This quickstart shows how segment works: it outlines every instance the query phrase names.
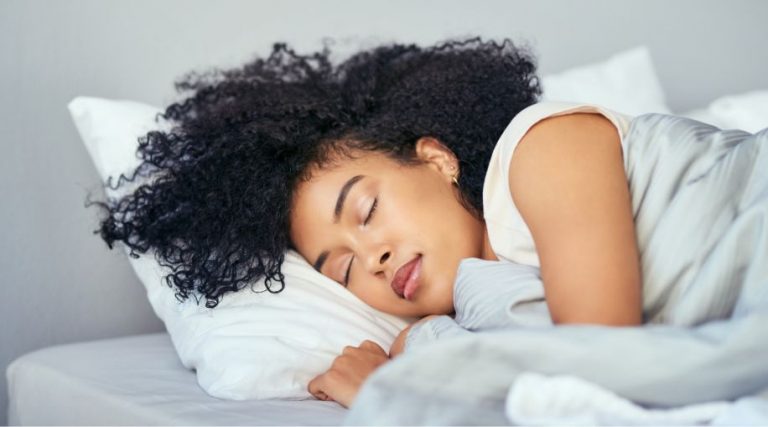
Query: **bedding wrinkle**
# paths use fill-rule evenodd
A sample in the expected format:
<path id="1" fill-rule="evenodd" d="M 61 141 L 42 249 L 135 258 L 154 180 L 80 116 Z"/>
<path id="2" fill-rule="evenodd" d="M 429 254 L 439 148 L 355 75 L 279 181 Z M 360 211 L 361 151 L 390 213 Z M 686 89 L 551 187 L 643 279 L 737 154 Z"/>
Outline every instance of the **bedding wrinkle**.
<path id="1" fill-rule="evenodd" d="M 504 236 L 488 233 L 500 262 L 468 257 L 460 262 L 454 287 L 455 318 L 440 315 L 410 330 L 405 351 L 397 360 L 372 375 L 346 419 L 345 424 L 377 424 L 382 418 L 398 424 L 478 424 L 478 420 L 507 425 L 515 417 L 479 411 L 471 402 L 498 402 L 525 371 L 551 376 L 572 375 L 648 409 L 666 409 L 718 401 L 731 403 L 749 399 L 768 408 L 768 328 L 768 128 L 755 134 L 733 130 L 724 130 L 693 120 L 662 114 L 646 114 L 631 118 L 623 143 L 642 271 L 644 325 L 640 327 L 611 327 L 599 325 L 551 325 L 538 266 L 527 245 L 525 230 L 513 218 L 502 221 L 492 213 L 513 209 L 508 197 L 489 201 L 497 207 L 490 210 L 488 226 L 517 231 Z M 421 400 L 402 393 L 416 384 L 436 391 Z M 554 387 L 548 402 L 575 398 Z M 484 201 L 502 186 L 489 179 Z M 502 165 L 495 151 L 488 173 L 496 173 Z M 471 389 L 472 401 L 458 403 L 454 397 Z M 638 412 L 627 420 L 640 423 L 645 415 Z M 396 407 L 399 415 L 383 412 Z M 441 378 L 451 371 L 449 384 Z M 524 122 L 517 118 L 512 121 L 524 128 Z M 506 130 L 506 137 L 520 129 Z"/>

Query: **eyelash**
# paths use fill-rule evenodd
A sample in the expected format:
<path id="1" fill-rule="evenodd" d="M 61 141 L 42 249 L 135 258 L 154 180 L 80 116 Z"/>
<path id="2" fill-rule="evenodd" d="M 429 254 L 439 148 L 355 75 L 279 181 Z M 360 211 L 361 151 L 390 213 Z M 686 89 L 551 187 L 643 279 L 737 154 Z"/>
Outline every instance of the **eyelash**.
<path id="1" fill-rule="evenodd" d="M 375 198 L 371 209 L 368 215 L 363 224 L 367 225 L 372 218 L 377 207 L 378 198 Z M 344 284 L 345 288 L 348 284 L 349 277 L 353 260 L 351 260 L 349 264 L 349 266 L 346 272 L 343 284 Z"/>
<path id="2" fill-rule="evenodd" d="M 377 204 L 378 198 L 375 198 L 371 209 L 368 216 L 364 222 L 364 225 L 367 225 L 371 218 L 372 218 L 375 211 L 377 207 Z"/>

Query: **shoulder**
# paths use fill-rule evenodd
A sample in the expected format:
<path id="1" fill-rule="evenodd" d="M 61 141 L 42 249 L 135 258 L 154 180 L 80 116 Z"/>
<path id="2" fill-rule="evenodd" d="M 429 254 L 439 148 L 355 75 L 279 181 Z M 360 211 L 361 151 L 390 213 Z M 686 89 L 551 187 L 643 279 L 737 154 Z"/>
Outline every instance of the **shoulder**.
<path id="1" fill-rule="evenodd" d="M 575 137 L 580 135 L 584 137 L 595 136 L 596 132 L 609 136 L 616 136 L 618 141 L 616 149 L 620 148 L 622 137 L 626 132 L 631 121 L 631 117 L 595 104 L 553 101 L 543 101 L 528 106 L 516 114 L 509 123 L 497 142 L 497 150 L 502 159 L 506 159 L 505 169 L 509 164 L 510 158 L 517 157 L 518 145 L 530 145 L 527 141 L 535 140 L 558 140 L 556 135 L 567 133 Z M 537 148 L 542 148 L 542 142 L 536 142 Z"/>
<path id="2" fill-rule="evenodd" d="M 559 206 L 566 198 L 581 197 L 596 197 L 595 190 L 606 185 L 627 185 L 619 133 L 615 126 L 605 117 L 597 113 L 573 113 L 543 119 L 531 127 L 520 140 L 510 163 L 508 180 L 511 196 L 527 223 L 535 222 L 538 215 L 533 210 Z M 625 193 L 612 193 L 625 197 Z M 548 197 L 553 199 L 544 201 Z"/>
<path id="3" fill-rule="evenodd" d="M 621 152 L 619 129 L 606 117 L 598 112 L 574 112 L 562 115 L 547 117 L 539 121 L 530 127 L 520 140 L 515 155 L 519 152 L 534 153 L 545 148 L 556 148 L 560 150 L 582 151 L 586 148 L 593 147 L 597 149 L 603 148 L 615 152 Z M 561 143 L 564 141 L 572 141 L 568 143 Z"/>
<path id="4" fill-rule="evenodd" d="M 581 112 L 545 118 L 532 126 L 521 139 L 511 160 L 508 179 L 510 195 L 531 232 L 539 257 L 548 301 L 555 321 L 596 320 L 588 312 L 603 312 L 600 319 L 617 322 L 626 320 L 622 312 L 611 313 L 608 308 L 610 297 L 627 305 L 615 304 L 627 309 L 626 315 L 637 315 L 639 272 L 630 193 L 623 162 L 620 136 L 616 127 L 602 114 Z M 576 302 L 591 291 L 590 302 Z M 609 286 L 620 282 L 621 286 Z"/>
<path id="5" fill-rule="evenodd" d="M 541 174 L 560 175 L 564 178 L 573 178 L 572 174 L 582 171 L 587 166 L 610 166 L 614 175 L 619 171 L 624 174 L 622 149 L 619 131 L 609 119 L 598 113 L 577 112 L 564 115 L 548 117 L 537 122 L 520 138 L 510 162 L 509 173 L 509 188 L 514 198 L 517 188 L 518 192 L 526 190 L 517 187 L 527 187 L 530 183 L 529 179 L 533 176 Z"/>

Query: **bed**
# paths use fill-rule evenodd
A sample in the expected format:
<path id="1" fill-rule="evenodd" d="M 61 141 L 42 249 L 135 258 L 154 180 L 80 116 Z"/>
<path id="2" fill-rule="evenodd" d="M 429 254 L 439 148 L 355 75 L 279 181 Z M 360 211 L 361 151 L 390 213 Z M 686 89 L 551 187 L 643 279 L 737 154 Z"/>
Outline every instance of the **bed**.
<path id="1" fill-rule="evenodd" d="M 401 408 L 396 402 L 416 396 L 407 393 L 391 396 L 385 394 L 387 383 L 380 378 L 372 383 L 356 412 L 354 405 L 351 411 L 334 402 L 326 402 L 308 398 L 263 398 L 229 399 L 214 397 L 215 384 L 201 379 L 200 370 L 189 369 L 196 356 L 195 347 L 184 345 L 181 337 L 174 343 L 173 334 L 180 336 L 178 326 L 191 324 L 192 316 L 178 316 L 178 323 L 169 319 L 170 309 L 164 311 L 148 287 L 148 295 L 155 311 L 171 332 L 133 336 L 49 347 L 26 354 L 13 361 L 7 368 L 10 425 L 325 425 L 381 423 L 388 419 L 381 414 L 401 415 L 386 406 Z M 763 129 L 765 122 L 768 92 L 762 91 L 751 95 L 719 100 L 708 107 L 684 115 L 725 128 Z M 595 98 L 587 99 L 580 93 L 568 93 L 568 88 L 584 88 L 579 75 L 564 74 L 545 78 L 544 84 L 561 92 L 557 95 L 549 92 L 551 98 L 566 99 L 573 97 L 604 105 L 611 99 L 598 97 L 599 87 L 589 91 Z M 649 63 L 648 52 L 639 50 L 594 66 L 593 74 L 600 75 L 609 64 L 619 75 L 651 68 L 636 66 Z M 649 111 L 668 112 L 660 98 L 643 105 L 616 106 L 620 110 L 633 114 Z M 768 413 L 750 419 L 750 406 L 729 420 L 745 424 L 751 419 L 768 420 Z M 234 332 L 239 335 L 245 330 L 252 333 L 254 326 L 268 323 L 255 321 Z M 402 364 L 389 368 L 394 377 L 408 375 L 407 368 L 396 371 Z M 621 88 L 602 88 L 610 95 L 624 93 Z M 313 371 L 316 367 L 293 363 L 293 367 Z M 559 419 L 559 423 L 578 424 L 576 419 Z M 406 424 L 402 418 L 389 418 L 393 424 Z M 245 356 L 259 344 L 253 339 Z M 622 100 L 638 100 L 628 95 L 618 97 Z M 327 341 L 326 337 L 311 337 L 318 342 Z M 658 87 L 644 93 L 662 93 Z M 337 322 L 357 323 L 340 317 Z M 294 333 L 279 331 L 282 335 L 298 336 Z M 636 87 L 626 87 L 625 91 L 635 91 Z M 307 298 L 317 299 L 317 295 L 307 294 Z M 386 396 L 377 403 L 376 395 Z M 429 358 L 421 357 L 422 362 L 430 363 Z M 425 424 L 414 418 L 413 424 Z M 654 76 L 643 81 L 656 81 Z M 464 420 L 461 424 L 473 424 Z"/>
<path id="2" fill-rule="evenodd" d="M 280 399 L 235 401 L 213 398 L 197 385 L 195 373 L 182 366 L 167 333 L 156 333 L 50 347 L 29 353 L 12 362 L 6 371 L 9 388 L 9 425 L 340 425 L 347 410 L 337 403 L 314 400 L 290 400 Z"/>

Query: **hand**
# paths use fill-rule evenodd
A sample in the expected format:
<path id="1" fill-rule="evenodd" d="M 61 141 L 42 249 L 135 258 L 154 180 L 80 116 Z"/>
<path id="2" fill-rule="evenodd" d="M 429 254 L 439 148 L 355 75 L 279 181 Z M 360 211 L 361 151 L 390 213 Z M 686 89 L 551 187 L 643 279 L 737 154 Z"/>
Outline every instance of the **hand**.
<path id="1" fill-rule="evenodd" d="M 341 355 L 336 358 L 329 370 L 311 380 L 308 385 L 308 390 L 312 395 L 321 400 L 334 400 L 348 409 L 366 378 L 376 369 L 389 360 L 387 353 L 376 343 L 366 340 L 357 347 L 349 346 L 345 347 Z"/>
<path id="2" fill-rule="evenodd" d="M 393 343 L 390 349 L 389 356 L 391 358 L 393 358 L 400 354 L 404 351 L 405 341 L 408 332 L 413 327 L 413 323 L 402 330 L 396 338 Z"/>
<path id="3" fill-rule="evenodd" d="M 440 315 L 429 315 L 403 329 L 396 338 L 393 343 L 390 349 L 389 356 L 391 358 L 393 358 L 400 354 L 404 351 L 405 343 L 406 338 L 408 333 L 412 327 L 418 324 L 422 323 Z"/>

